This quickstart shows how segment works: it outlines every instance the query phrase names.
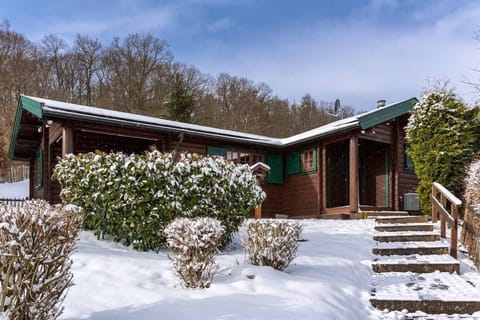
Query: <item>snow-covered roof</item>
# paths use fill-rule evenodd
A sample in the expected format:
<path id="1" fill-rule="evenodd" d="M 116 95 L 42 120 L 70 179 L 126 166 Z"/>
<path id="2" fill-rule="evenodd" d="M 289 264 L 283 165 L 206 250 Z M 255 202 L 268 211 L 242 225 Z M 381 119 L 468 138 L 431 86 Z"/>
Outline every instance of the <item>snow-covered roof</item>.
<path id="1" fill-rule="evenodd" d="M 413 98 L 395 103 L 357 115 L 330 123 L 308 131 L 286 138 L 277 138 L 192 124 L 152 117 L 100 108 L 63 102 L 47 99 L 22 95 L 18 106 L 23 106 L 28 111 L 42 118 L 62 118 L 114 124 L 118 125 L 143 128 L 151 130 L 183 133 L 196 136 L 275 147 L 289 146 L 345 131 L 357 128 L 366 129 L 409 112 L 417 100 Z"/>
<path id="2" fill-rule="evenodd" d="M 276 144 L 278 139 L 259 135 L 240 132 L 192 124 L 158 118 L 94 107 L 63 102 L 42 98 L 27 96 L 22 96 L 41 104 L 42 115 L 46 117 L 60 117 L 95 121 L 108 122 L 129 126 L 138 127 L 142 127 L 154 130 L 174 132 L 205 136 L 213 138 L 224 138 L 241 142 L 249 142 L 263 144 Z"/>

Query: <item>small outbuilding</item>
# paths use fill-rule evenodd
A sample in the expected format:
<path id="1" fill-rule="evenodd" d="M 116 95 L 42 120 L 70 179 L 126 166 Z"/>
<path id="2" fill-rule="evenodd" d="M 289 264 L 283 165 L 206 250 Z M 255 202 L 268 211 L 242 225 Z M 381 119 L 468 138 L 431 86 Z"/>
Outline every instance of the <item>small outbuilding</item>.
<path id="1" fill-rule="evenodd" d="M 276 138 L 173 121 L 134 114 L 22 95 L 19 99 L 8 155 L 11 160 L 27 161 L 30 165 L 30 197 L 45 199 L 53 203 L 59 202 L 60 185 L 50 179 L 58 158 L 70 153 L 83 153 L 98 150 L 107 152 L 118 151 L 129 153 L 139 153 L 154 149 L 166 152 L 174 150 L 193 152 L 198 154 L 222 156 L 231 161 L 253 165 L 258 162 L 266 163 L 270 169 L 264 180 L 263 187 L 267 194 L 267 199 L 263 206 L 263 216 L 282 214 L 291 217 L 317 217 L 333 214 L 353 215 L 363 210 L 401 210 L 403 195 L 414 191 L 418 184 L 411 160 L 406 153 L 408 147 L 404 131 L 410 112 L 417 100 L 413 98 L 387 105 L 380 105 L 371 111 L 333 122 L 288 138 Z"/>

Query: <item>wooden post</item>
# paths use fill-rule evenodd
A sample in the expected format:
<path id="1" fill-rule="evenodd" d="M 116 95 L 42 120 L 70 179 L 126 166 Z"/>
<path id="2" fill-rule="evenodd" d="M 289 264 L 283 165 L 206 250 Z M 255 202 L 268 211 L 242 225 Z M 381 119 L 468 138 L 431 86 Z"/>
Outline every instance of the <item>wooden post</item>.
<path id="1" fill-rule="evenodd" d="M 350 213 L 357 213 L 359 206 L 359 194 L 358 185 L 359 187 L 358 178 L 358 136 L 350 136 L 349 169 L 349 191 Z"/>
<path id="2" fill-rule="evenodd" d="M 321 143 L 321 166 L 318 168 L 321 168 L 320 175 L 320 188 L 321 192 L 320 207 L 320 212 L 321 214 L 325 213 L 327 205 L 327 169 L 326 164 L 327 160 L 326 155 L 326 147 L 325 143 Z"/>
<path id="3" fill-rule="evenodd" d="M 457 258 L 457 245 L 458 239 L 457 235 L 458 227 L 458 207 L 454 204 L 452 204 L 452 216 L 454 221 L 452 226 L 451 224 L 451 236 L 450 251 L 450 255 L 455 258 Z"/>
<path id="4" fill-rule="evenodd" d="M 446 238 L 446 219 L 443 214 L 440 217 L 440 234 L 442 238 Z M 443 208 L 446 208 L 446 199 L 442 192 L 441 194 L 440 198 L 440 202 L 441 202 Z"/>
<path id="5" fill-rule="evenodd" d="M 431 194 L 432 200 L 432 223 L 436 223 L 438 218 L 437 208 L 436 207 L 433 201 L 433 199 L 436 199 L 436 196 L 437 194 L 435 186 L 432 183 L 432 196 Z"/>
<path id="6" fill-rule="evenodd" d="M 29 175 L 29 199 L 33 199 L 35 198 L 34 189 L 34 181 L 35 177 L 34 176 L 34 171 L 35 159 L 33 156 L 30 160 Z"/>
<path id="7" fill-rule="evenodd" d="M 51 176 L 50 169 L 50 150 L 49 131 L 49 127 L 45 125 L 47 124 L 44 122 L 42 130 L 43 138 L 43 175 L 42 179 L 43 189 L 43 199 L 50 202 L 50 196 L 51 192 L 50 187 Z"/>
<path id="8" fill-rule="evenodd" d="M 259 205 L 255 208 L 255 219 L 260 219 L 261 217 L 262 206 L 261 204 Z"/>
<path id="9" fill-rule="evenodd" d="M 66 155 L 74 152 L 74 131 L 72 127 L 70 126 L 65 126 L 63 127 L 62 140 L 62 157 L 65 157 Z"/>

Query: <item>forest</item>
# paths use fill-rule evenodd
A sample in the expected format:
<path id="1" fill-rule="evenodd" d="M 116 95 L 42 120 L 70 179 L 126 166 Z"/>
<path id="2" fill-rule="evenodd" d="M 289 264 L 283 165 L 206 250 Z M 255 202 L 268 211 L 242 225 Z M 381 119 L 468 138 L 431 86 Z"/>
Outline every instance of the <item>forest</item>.
<path id="1" fill-rule="evenodd" d="M 39 43 L 35 43 L 11 28 L 8 21 L 4 20 L 0 25 L 0 124 L 0 168 L 6 168 L 9 163 L 5 156 L 14 120 L 18 97 L 22 94 L 146 115 L 216 127 L 276 137 L 286 137 L 352 115 L 353 107 L 344 106 L 334 115 L 334 102 L 317 101 L 307 92 L 298 102 L 279 97 L 266 83 L 257 83 L 244 77 L 222 73 L 214 75 L 203 72 L 193 65 L 175 60 L 166 40 L 159 39 L 150 34 L 130 34 L 105 44 L 87 35 L 78 34 L 71 43 L 53 34 L 45 35 Z"/>

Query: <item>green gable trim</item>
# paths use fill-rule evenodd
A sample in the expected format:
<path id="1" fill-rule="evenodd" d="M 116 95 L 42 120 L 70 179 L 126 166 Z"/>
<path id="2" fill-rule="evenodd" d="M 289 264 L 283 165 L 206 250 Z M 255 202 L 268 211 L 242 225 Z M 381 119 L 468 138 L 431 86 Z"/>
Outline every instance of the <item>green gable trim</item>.
<path id="1" fill-rule="evenodd" d="M 41 103 L 26 97 L 25 96 L 21 96 L 19 102 L 24 110 L 26 110 L 33 114 L 39 118 L 42 118 L 43 116 L 42 112 Z"/>
<path id="2" fill-rule="evenodd" d="M 41 119 L 43 117 L 42 112 L 42 105 L 36 101 L 20 95 L 18 102 L 17 110 L 15 114 L 15 121 L 13 125 L 12 135 L 10 139 L 10 144 L 8 147 L 8 159 L 13 161 L 13 155 L 15 151 L 15 146 L 17 143 L 18 132 L 20 129 L 20 123 L 22 120 L 23 111 L 25 110 L 29 112 L 37 117 Z"/>
<path id="3" fill-rule="evenodd" d="M 378 109 L 370 113 L 358 117 L 361 129 L 367 129 L 375 126 L 408 113 L 412 110 L 413 106 L 419 101 L 415 98 L 412 98 L 407 100 Z"/>
<path id="4" fill-rule="evenodd" d="M 16 112 L 14 126 L 12 131 L 11 138 L 9 146 L 8 156 L 9 160 L 13 160 L 15 147 L 17 138 L 24 109 L 25 110 L 31 113 L 39 118 L 42 118 L 42 113 L 41 104 L 35 101 L 24 96 L 20 96 Z"/>

